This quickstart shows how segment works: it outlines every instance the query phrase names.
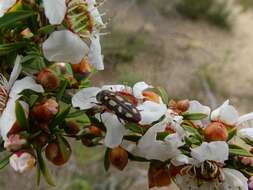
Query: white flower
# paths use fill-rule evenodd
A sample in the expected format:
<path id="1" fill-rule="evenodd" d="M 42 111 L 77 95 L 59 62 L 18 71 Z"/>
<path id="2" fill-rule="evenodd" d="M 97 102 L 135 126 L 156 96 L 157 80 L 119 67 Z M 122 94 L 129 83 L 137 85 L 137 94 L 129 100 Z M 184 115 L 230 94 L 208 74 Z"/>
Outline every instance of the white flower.
<path id="1" fill-rule="evenodd" d="M 100 38 L 99 35 L 94 36 L 96 37 L 91 37 L 91 42 L 90 49 L 88 54 L 88 58 L 89 62 L 93 66 L 98 70 L 104 70 L 103 56 L 101 52 Z"/>
<path id="2" fill-rule="evenodd" d="M 15 151 L 19 150 L 27 143 L 26 139 L 22 138 L 21 137 L 20 135 L 16 134 L 14 135 L 10 135 L 6 141 L 4 143 L 4 148 L 8 151 Z"/>
<path id="3" fill-rule="evenodd" d="M 140 124 L 145 125 L 151 124 L 159 119 L 166 114 L 167 110 L 167 106 L 166 105 L 162 103 L 160 104 L 150 101 L 145 101 L 145 102 L 137 107 L 137 108 L 140 112 L 141 116 L 141 119 Z"/>
<path id="4" fill-rule="evenodd" d="M 253 141 L 253 128 L 243 128 L 245 129 L 240 129 L 237 134 L 240 138 L 245 139 L 249 139 L 249 140 Z"/>
<path id="5" fill-rule="evenodd" d="M 233 106 L 229 105 L 229 100 L 227 100 L 219 107 L 213 111 L 212 110 L 211 116 L 211 120 L 214 121 L 221 121 L 226 124 L 230 125 L 234 125 L 238 122 L 239 116 L 239 115 L 237 111 Z"/>
<path id="6" fill-rule="evenodd" d="M 211 111 L 211 109 L 207 106 L 205 106 L 199 103 L 198 101 L 194 100 L 189 102 L 190 105 L 187 111 L 187 113 L 193 114 L 196 113 L 200 113 L 205 114 L 209 116 Z"/>
<path id="7" fill-rule="evenodd" d="M 67 9 L 65 0 L 43 0 L 44 10 L 45 8 L 45 14 L 48 19 L 49 19 L 50 24 L 61 24 L 63 21 L 64 20 Z"/>
<path id="8" fill-rule="evenodd" d="M 23 90 L 28 89 L 38 92 L 42 93 L 44 90 L 42 86 L 37 84 L 36 83 L 33 78 L 29 77 L 26 77 L 20 80 L 16 80 L 18 77 L 20 73 L 22 68 L 20 63 L 21 57 L 17 56 L 15 63 L 15 65 L 10 77 L 9 82 L 2 76 L 0 78 L 0 112 L 3 112 L 0 116 L 0 132 L 3 139 L 6 140 L 7 138 L 7 134 L 12 127 L 16 120 L 15 108 L 16 102 L 20 97 L 21 96 L 20 94 Z M 28 106 L 25 102 L 21 102 L 21 104 L 26 112 L 28 111 Z"/>
<path id="9" fill-rule="evenodd" d="M 233 169 L 224 168 L 220 168 L 220 170 L 224 179 L 220 181 L 216 179 L 206 181 L 202 179 L 202 180 L 197 178 L 198 175 L 191 175 L 187 174 L 183 175 L 178 174 L 176 177 L 176 182 L 180 188 L 180 189 L 185 190 L 191 189 L 192 190 L 225 190 L 238 189 L 247 190 L 248 186 L 247 185 L 247 178 L 245 177 L 239 172 Z M 228 145 L 222 141 L 216 141 L 208 143 L 204 142 L 203 144 L 198 147 L 192 149 L 191 154 L 191 158 L 184 155 L 179 155 L 172 160 L 172 164 L 176 166 L 186 165 L 186 167 L 193 166 L 193 167 L 202 168 L 202 171 L 204 167 L 202 164 L 206 161 L 211 161 L 217 163 L 223 164 L 228 159 L 229 151 Z M 218 167 L 220 166 L 215 166 Z"/>
<path id="10" fill-rule="evenodd" d="M 63 30 L 61 31 L 56 31 L 52 33 L 49 37 L 43 44 L 43 49 L 44 55 L 49 61 L 62 62 L 69 62 L 74 64 L 76 63 L 80 63 L 83 58 L 89 53 L 89 48 L 83 40 L 77 35 L 67 30 Z"/>
<path id="11" fill-rule="evenodd" d="M 18 152 L 14 154 L 10 157 L 10 164 L 13 169 L 17 172 L 22 173 L 28 171 L 30 171 L 35 165 L 36 161 L 34 157 L 30 154 L 26 152 Z"/>
<path id="12" fill-rule="evenodd" d="M 0 3 L 0 17 L 2 17 L 11 7 L 15 5 L 16 1 L 17 0 L 1 0 Z"/>
<path id="13" fill-rule="evenodd" d="M 143 93 L 146 89 L 153 88 L 153 86 L 146 84 L 148 83 L 143 82 L 140 82 L 136 83 L 133 87 L 133 94 L 136 98 L 141 99 L 143 99 L 144 98 Z"/>
<path id="14" fill-rule="evenodd" d="M 141 139 L 140 139 L 136 148 L 136 150 L 134 150 L 134 154 L 143 157 L 147 159 L 152 159 L 156 160 L 165 161 L 174 157 L 181 153 L 178 149 L 180 146 L 184 145 L 184 142 L 182 141 L 184 134 L 181 129 L 180 125 L 171 115 L 167 114 L 166 113 L 166 117 L 163 121 L 156 124 L 150 128 L 148 130 Z M 159 132 L 165 132 L 167 126 L 173 127 L 175 131 L 175 133 L 169 134 L 163 141 L 161 140 L 157 140 L 157 136 Z"/>
<path id="15" fill-rule="evenodd" d="M 96 0 L 86 0 L 86 1 L 88 5 L 88 9 L 90 12 L 94 23 L 96 27 L 94 28 L 103 28 L 105 25 L 102 19 L 101 15 L 98 10 L 97 8 L 97 4 L 96 6 L 97 3 Z M 97 31 L 92 31 L 95 32 Z"/>
<path id="16" fill-rule="evenodd" d="M 104 113 L 100 115 L 101 114 L 98 114 L 96 115 L 97 119 L 101 120 L 104 124 L 106 128 L 106 134 L 104 142 L 105 146 L 111 148 L 115 148 L 119 146 L 122 142 L 123 137 L 126 133 L 127 135 L 127 130 L 124 126 L 122 122 L 119 121 L 118 117 L 114 114 L 107 112 Z"/>

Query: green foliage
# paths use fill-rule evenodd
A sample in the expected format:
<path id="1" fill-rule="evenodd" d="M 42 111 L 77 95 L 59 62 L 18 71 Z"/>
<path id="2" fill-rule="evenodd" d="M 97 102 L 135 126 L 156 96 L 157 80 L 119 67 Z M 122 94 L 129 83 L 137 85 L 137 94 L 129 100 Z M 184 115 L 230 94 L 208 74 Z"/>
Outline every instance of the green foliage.
<path id="1" fill-rule="evenodd" d="M 70 185 L 65 189 L 67 190 L 92 190 L 91 185 L 86 181 L 82 179 L 77 179 L 73 181 L 72 181 Z"/>
<path id="2" fill-rule="evenodd" d="M 240 0 L 238 1 L 243 8 L 245 10 L 249 10 L 247 9 L 253 8 L 253 1 L 251 0 Z"/>
<path id="3" fill-rule="evenodd" d="M 182 15 L 186 17 L 194 20 L 199 19 L 204 19 L 213 24 L 219 27 L 229 29 L 231 25 L 229 18 L 231 15 L 231 11 L 227 6 L 227 2 L 225 1 L 219 2 L 215 0 L 201 0 L 203 1 L 195 0 L 180 0 L 180 1 L 176 6 L 177 11 Z"/>

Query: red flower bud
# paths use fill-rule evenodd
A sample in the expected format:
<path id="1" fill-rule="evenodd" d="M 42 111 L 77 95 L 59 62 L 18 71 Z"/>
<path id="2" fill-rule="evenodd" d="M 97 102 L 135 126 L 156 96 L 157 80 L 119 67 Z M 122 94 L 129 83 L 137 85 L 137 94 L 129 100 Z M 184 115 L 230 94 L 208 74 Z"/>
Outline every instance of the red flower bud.
<path id="1" fill-rule="evenodd" d="M 157 165 L 151 164 L 148 172 L 149 186 L 149 188 L 157 187 L 161 187 L 168 186 L 172 183 L 171 182 L 170 172 L 167 166 L 163 164 L 159 165 Z"/>
<path id="2" fill-rule="evenodd" d="M 37 76 L 37 82 L 41 84 L 45 89 L 50 90 L 50 91 L 55 90 L 59 87 L 60 83 L 60 81 L 59 77 L 55 74 L 49 69 L 44 69 L 40 71 Z"/>
<path id="3" fill-rule="evenodd" d="M 75 135 L 80 131 L 80 127 L 79 126 L 76 122 L 72 121 L 68 121 L 66 124 L 66 127 L 64 129 L 66 133 L 71 135 Z"/>
<path id="4" fill-rule="evenodd" d="M 88 147 L 92 147 L 94 144 L 92 140 L 84 138 L 81 139 L 83 145 Z"/>
<path id="5" fill-rule="evenodd" d="M 116 147 L 118 148 L 111 149 L 109 153 L 109 159 L 113 166 L 114 166 L 118 169 L 122 171 L 127 165 L 128 163 L 128 155 L 127 151 L 120 147 Z"/>
<path id="6" fill-rule="evenodd" d="M 219 122 L 214 122 L 210 123 L 204 130 L 204 132 L 205 138 L 209 141 L 226 141 L 228 138 L 228 132 L 224 124 L 223 124 Z"/>
<path id="7" fill-rule="evenodd" d="M 186 112 L 189 108 L 190 107 L 190 103 L 189 100 L 185 99 L 187 100 L 181 100 L 177 102 L 177 109 L 178 109 L 182 112 Z"/>
<path id="8" fill-rule="evenodd" d="M 33 108 L 31 113 L 33 117 L 39 121 L 49 122 L 58 112 L 59 110 L 59 106 L 57 102 L 55 100 L 51 99 L 47 99 L 47 100 L 37 103 Z"/>
<path id="9" fill-rule="evenodd" d="M 78 74 L 85 77 L 89 75 L 91 72 L 92 71 L 91 66 L 88 61 L 87 59 L 82 59 L 82 61 L 78 64 L 72 64 L 72 68 L 75 74 Z"/>
<path id="10" fill-rule="evenodd" d="M 49 135 L 45 133 L 42 133 L 34 139 L 32 143 L 34 147 L 38 148 L 42 148 L 47 144 L 49 139 Z"/>
<path id="11" fill-rule="evenodd" d="M 69 160 L 72 152 L 69 144 L 66 144 L 67 146 L 65 154 L 65 159 L 60 149 L 58 142 L 53 142 L 49 144 L 48 144 L 45 151 L 46 158 L 54 164 L 58 166 L 63 165 Z"/>
<path id="12" fill-rule="evenodd" d="M 89 127 L 90 133 L 95 135 L 99 137 L 103 136 L 102 135 L 102 130 L 101 129 L 97 127 L 92 125 L 92 126 Z"/>

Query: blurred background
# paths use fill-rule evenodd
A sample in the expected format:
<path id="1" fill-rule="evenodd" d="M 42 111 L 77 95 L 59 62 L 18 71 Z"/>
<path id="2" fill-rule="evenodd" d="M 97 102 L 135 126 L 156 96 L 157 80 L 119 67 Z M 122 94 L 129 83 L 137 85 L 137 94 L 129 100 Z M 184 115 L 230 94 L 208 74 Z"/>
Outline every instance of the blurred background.
<path id="1" fill-rule="evenodd" d="M 232 104 L 236 106 L 242 114 L 253 110 L 253 8 L 253 0 L 247 0 L 117 0 L 107 0 L 101 9 L 106 12 L 109 25 L 107 30 L 109 34 L 103 37 L 102 43 L 106 69 L 102 72 L 97 73 L 93 79 L 95 85 L 122 83 L 131 85 L 140 80 L 144 80 L 158 86 L 162 86 L 167 89 L 171 98 L 180 99 L 196 99 L 214 108 L 227 99 L 231 100 Z M 143 164 L 130 163 L 123 173 L 111 168 L 109 172 L 104 172 L 103 161 L 104 148 L 87 148 L 73 141 L 74 153 L 70 162 L 64 167 L 52 169 L 53 174 L 57 183 L 57 187 L 51 188 L 44 184 L 37 190 L 147 190 L 147 166 Z M 0 173 L 0 189 L 11 190 L 18 188 L 26 190 L 35 190 L 35 179 L 32 173 L 27 176 L 16 174 L 8 167 Z M 173 185 L 171 187 L 162 189 L 177 190 Z M 49 164 L 50 170 L 53 166 Z"/>

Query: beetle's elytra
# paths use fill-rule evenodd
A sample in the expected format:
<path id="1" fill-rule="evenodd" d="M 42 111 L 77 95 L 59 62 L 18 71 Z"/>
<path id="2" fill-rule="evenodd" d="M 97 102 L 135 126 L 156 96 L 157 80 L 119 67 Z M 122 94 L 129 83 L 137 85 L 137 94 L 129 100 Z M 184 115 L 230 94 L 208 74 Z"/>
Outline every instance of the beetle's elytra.
<path id="1" fill-rule="evenodd" d="M 133 122 L 137 123 L 140 122 L 141 118 L 140 112 L 137 109 L 137 108 L 128 101 L 122 96 L 121 95 L 114 92 L 112 92 L 108 90 L 103 90 L 98 93 L 96 97 L 97 101 L 99 102 L 111 111 L 115 113 L 119 118 L 129 122 Z"/>

